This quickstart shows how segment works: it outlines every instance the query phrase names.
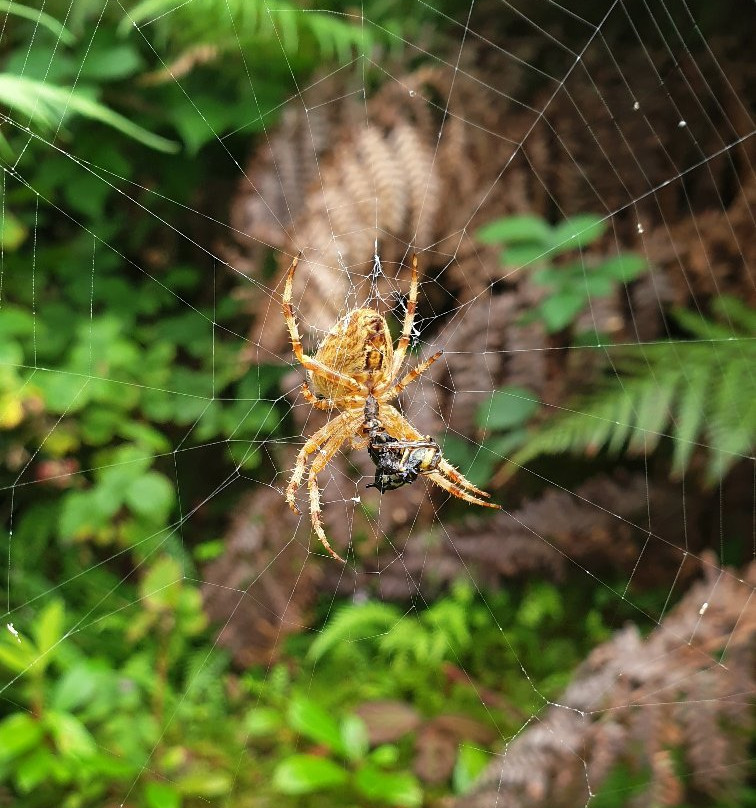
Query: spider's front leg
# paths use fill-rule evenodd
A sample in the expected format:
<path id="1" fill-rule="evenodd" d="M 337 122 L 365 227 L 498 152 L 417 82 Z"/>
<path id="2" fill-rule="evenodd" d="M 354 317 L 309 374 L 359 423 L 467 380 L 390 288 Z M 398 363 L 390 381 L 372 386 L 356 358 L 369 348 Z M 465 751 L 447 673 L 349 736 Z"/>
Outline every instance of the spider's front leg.
<path id="1" fill-rule="evenodd" d="M 304 353 L 295 316 L 291 302 L 292 298 L 294 276 L 300 255 L 297 255 L 293 260 L 288 272 L 282 300 L 282 310 L 289 332 L 293 351 L 298 361 L 310 372 L 321 376 L 346 388 L 356 395 L 364 392 L 364 387 L 352 378 L 329 367 L 312 357 Z"/>

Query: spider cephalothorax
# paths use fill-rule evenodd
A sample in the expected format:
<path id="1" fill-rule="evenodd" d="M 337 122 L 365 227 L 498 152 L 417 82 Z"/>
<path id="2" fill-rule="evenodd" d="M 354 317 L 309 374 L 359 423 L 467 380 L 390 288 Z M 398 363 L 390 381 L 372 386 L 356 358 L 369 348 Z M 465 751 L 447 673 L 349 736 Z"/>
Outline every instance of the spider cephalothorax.
<path id="1" fill-rule="evenodd" d="M 294 495 L 303 482 L 310 456 L 316 455 L 309 466 L 308 481 L 311 520 L 318 538 L 333 557 L 343 561 L 330 546 L 322 526 L 320 496 L 316 478 L 346 440 L 355 448 L 367 447 L 377 470 L 374 485 L 382 492 L 413 482 L 421 474 L 455 496 L 472 503 L 494 508 L 501 506 L 485 501 L 490 495 L 476 487 L 444 459 L 436 442 L 420 434 L 389 402 L 442 355 L 440 351 L 400 377 L 411 334 L 416 306 L 418 281 L 417 257 L 413 255 L 411 284 L 401 337 L 394 349 L 386 319 L 371 307 L 357 309 L 339 320 L 326 335 L 312 358 L 304 353 L 291 303 L 294 276 L 298 263 L 297 255 L 288 270 L 283 299 L 283 311 L 296 357 L 309 373 L 310 382 L 303 385 L 303 396 L 316 408 L 329 411 L 340 410 L 339 414 L 311 436 L 299 452 L 286 493 L 287 502 L 295 513 L 299 513 Z"/>

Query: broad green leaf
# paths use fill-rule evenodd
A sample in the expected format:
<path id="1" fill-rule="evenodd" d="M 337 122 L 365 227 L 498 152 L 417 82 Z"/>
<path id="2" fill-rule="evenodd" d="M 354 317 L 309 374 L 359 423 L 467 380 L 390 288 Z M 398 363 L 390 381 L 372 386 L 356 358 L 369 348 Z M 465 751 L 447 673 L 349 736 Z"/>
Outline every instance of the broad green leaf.
<path id="1" fill-rule="evenodd" d="M 597 274 L 603 275 L 611 278 L 623 283 L 628 283 L 635 279 L 649 268 L 648 264 L 645 259 L 638 255 L 633 253 L 624 253 L 603 262 L 593 270 Z"/>
<path id="2" fill-rule="evenodd" d="M 348 775 L 344 768 L 328 759 L 304 754 L 298 754 L 290 757 L 279 763 L 273 773 L 272 783 L 275 789 L 282 793 L 294 795 L 311 793 L 344 785 L 348 779 Z"/>
<path id="3" fill-rule="evenodd" d="M 0 721 L 0 763 L 12 759 L 38 745 L 44 736 L 44 730 L 40 723 L 27 713 L 14 713 Z"/>
<path id="4" fill-rule="evenodd" d="M 33 623 L 32 630 L 40 656 L 45 655 L 58 644 L 64 635 L 64 605 L 60 599 L 54 599 L 48 603 Z"/>
<path id="5" fill-rule="evenodd" d="M 384 772 L 370 765 L 366 765 L 355 774 L 355 786 L 366 797 L 371 800 L 380 801 L 404 808 L 414 808 L 421 805 L 423 800 L 423 793 L 419 783 L 413 775 L 408 773 L 394 773 Z"/>
<path id="6" fill-rule="evenodd" d="M 487 430 L 504 430 L 522 426 L 537 412 L 540 402 L 538 396 L 526 388 L 514 386 L 508 386 L 495 391 L 476 409 L 476 424 L 479 428 Z"/>
<path id="7" fill-rule="evenodd" d="M 551 228 L 542 218 L 532 215 L 520 215 L 503 218 L 489 223 L 478 229 L 476 233 L 477 239 L 485 244 L 517 244 L 525 242 L 536 242 L 546 246 L 551 235 Z M 542 251 L 546 247 L 542 246 Z"/>
<path id="8" fill-rule="evenodd" d="M 148 808 L 180 808 L 182 801 L 182 795 L 174 785 L 168 782 L 150 781 L 145 784 L 144 791 L 145 801 Z"/>
<path id="9" fill-rule="evenodd" d="M 607 230 L 607 224 L 599 216 L 592 214 L 581 214 L 570 218 L 556 225 L 553 229 L 551 237 L 551 245 L 557 254 L 586 246 L 599 238 Z"/>
<path id="10" fill-rule="evenodd" d="M 12 0 L 0 0 L 0 12 L 10 13 L 29 20 L 36 24 L 48 29 L 58 40 L 65 45 L 71 45 L 75 42 L 75 38 L 72 33 L 65 28 L 57 19 L 48 14 L 36 9 L 28 7 Z"/>
<path id="11" fill-rule="evenodd" d="M 321 743 L 333 750 L 339 752 L 344 751 L 341 733 L 338 724 L 331 714 L 314 701 L 301 697 L 295 697 L 290 706 L 287 717 L 290 726 L 296 731 L 317 743 Z"/>
<path id="12" fill-rule="evenodd" d="M 125 492 L 124 501 L 135 513 L 161 523 L 167 519 L 175 500 L 175 492 L 172 483 L 163 475 L 157 472 L 151 471 L 132 481 Z"/>

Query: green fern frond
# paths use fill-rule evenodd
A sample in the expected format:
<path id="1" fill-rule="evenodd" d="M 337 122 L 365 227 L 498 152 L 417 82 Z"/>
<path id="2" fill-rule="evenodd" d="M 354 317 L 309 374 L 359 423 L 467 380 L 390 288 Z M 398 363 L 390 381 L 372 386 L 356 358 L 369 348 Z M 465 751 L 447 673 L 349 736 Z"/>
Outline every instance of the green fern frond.
<path id="1" fill-rule="evenodd" d="M 322 58 L 334 58 L 347 63 L 354 52 L 371 52 L 377 38 L 376 29 L 350 23 L 346 15 L 337 15 L 326 11 L 304 10 L 285 0 L 276 0 L 270 3 L 265 0 L 194 0 L 190 3 L 180 0 L 145 0 L 134 7 L 120 25 L 123 34 L 133 27 L 145 24 L 157 25 L 166 39 L 174 41 L 184 48 L 211 44 L 220 50 L 229 51 L 259 47 L 261 42 L 268 42 L 282 49 L 287 55 L 295 56 L 301 53 L 303 40 L 307 40 Z"/>
<path id="2" fill-rule="evenodd" d="M 316 661 L 340 645 L 378 638 L 390 630 L 400 620 L 402 612 L 394 605 L 370 601 L 365 603 L 348 605 L 340 610 L 331 618 L 309 650 L 309 657 Z"/>
<path id="3" fill-rule="evenodd" d="M 706 481 L 714 484 L 741 458 L 751 456 L 756 439 L 756 338 L 734 338 L 730 331 L 728 341 L 662 343 L 622 351 L 614 358 L 618 376 L 599 392 L 573 406 L 573 411 L 544 425 L 511 460 L 513 466 L 520 466 L 543 454 L 580 453 L 593 456 L 601 450 L 614 457 L 621 454 L 640 455 L 653 451 L 664 437 L 673 441 L 671 474 L 679 477 L 688 469 L 695 449 L 700 449 L 706 460 Z M 739 317 L 739 323 L 747 322 L 749 318 Z"/>

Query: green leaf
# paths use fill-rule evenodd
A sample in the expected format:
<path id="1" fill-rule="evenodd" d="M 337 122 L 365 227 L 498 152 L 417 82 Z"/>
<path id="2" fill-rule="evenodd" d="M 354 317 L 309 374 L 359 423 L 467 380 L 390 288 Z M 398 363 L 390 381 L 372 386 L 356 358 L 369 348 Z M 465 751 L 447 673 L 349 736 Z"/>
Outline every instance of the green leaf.
<path id="1" fill-rule="evenodd" d="M 143 66 L 143 60 L 136 48 L 129 44 L 116 44 L 108 41 L 105 46 L 101 45 L 99 50 L 93 50 L 89 53 L 81 66 L 80 79 L 92 80 L 99 83 L 127 78 L 140 71 Z"/>
<path id="2" fill-rule="evenodd" d="M 58 750 L 63 756 L 81 760 L 94 756 L 97 751 L 97 746 L 92 736 L 81 721 L 69 713 L 48 710 L 45 715 L 45 719 Z"/>
<path id="3" fill-rule="evenodd" d="M 365 757 L 369 748 L 369 740 L 367 728 L 364 721 L 356 715 L 347 715 L 342 721 L 340 729 L 341 733 L 341 744 L 347 758 L 352 761 L 358 761 Z"/>
<path id="4" fill-rule="evenodd" d="M 96 120 L 113 128 L 155 150 L 170 153 L 178 151 L 177 144 L 144 129 L 123 116 L 72 88 L 55 86 L 42 81 L 5 73 L 0 75 L 0 104 L 4 104 L 46 129 L 57 128 L 67 113 L 74 112 L 92 120 Z"/>
<path id="5" fill-rule="evenodd" d="M 226 795 L 233 789 L 233 780 L 228 773 L 218 770 L 209 771 L 195 770 L 177 780 L 177 786 L 182 794 L 204 798 L 208 800 Z"/>
<path id="6" fill-rule="evenodd" d="M 280 712 L 272 708 L 262 707 L 257 707 L 249 710 L 246 714 L 243 723 L 244 729 L 250 736 L 255 738 L 273 734 L 280 730 L 283 724 Z"/>
<path id="7" fill-rule="evenodd" d="M 544 322 L 549 333 L 555 333 L 565 328 L 573 322 L 586 305 L 586 298 L 583 292 L 576 291 L 559 293 L 547 298 L 540 303 L 537 310 Z"/>
<path id="8" fill-rule="evenodd" d="M 475 418 L 477 427 L 487 430 L 504 430 L 519 427 L 525 424 L 538 410 L 540 403 L 538 396 L 526 388 L 515 386 L 508 386 L 495 391 L 477 408 Z"/>
<path id="9" fill-rule="evenodd" d="M 90 664 L 82 662 L 77 664 L 71 668 L 55 683 L 50 704 L 56 710 L 64 712 L 71 712 L 92 700 L 97 690 L 98 683 L 100 679 L 100 673 L 92 668 Z"/>
<path id="10" fill-rule="evenodd" d="M 551 235 L 551 228 L 542 218 L 532 215 L 522 215 L 503 218 L 492 222 L 478 229 L 476 233 L 477 239 L 485 244 L 515 244 L 525 242 L 536 242 L 543 245 L 542 251 L 549 242 Z"/>
<path id="11" fill-rule="evenodd" d="M 38 654 L 36 649 L 30 641 L 22 637 L 20 641 L 5 631 L 0 641 L 0 664 L 7 669 L 16 674 L 24 673 L 32 667 L 38 658 Z"/>
<path id="12" fill-rule="evenodd" d="M 455 793 L 463 793 L 469 790 L 483 770 L 492 759 L 492 755 L 485 750 L 465 744 L 461 744 L 453 773 L 453 786 Z"/>
<path id="13" fill-rule="evenodd" d="M 24 793 L 29 793 L 41 784 L 50 780 L 60 768 L 60 763 L 51 751 L 41 744 L 16 763 L 15 779 L 18 789 Z"/>
<path id="14" fill-rule="evenodd" d="M 12 0 L 0 0 L 0 12 L 10 13 L 29 20 L 35 24 L 48 29 L 58 40 L 65 45 L 70 45 L 75 42 L 75 38 L 71 32 L 67 29 L 52 16 L 39 10 L 28 7 Z"/>
<path id="15" fill-rule="evenodd" d="M 298 754 L 285 759 L 277 765 L 274 771 L 272 781 L 273 787 L 281 793 L 294 795 L 311 793 L 317 791 L 343 786 L 348 781 L 348 774 L 343 768 L 332 761 L 327 759 L 304 754 Z"/>
<path id="16" fill-rule="evenodd" d="M 160 523 L 165 522 L 175 501 L 175 492 L 172 483 L 163 475 L 157 472 L 151 471 L 132 481 L 126 490 L 124 496 L 124 502 L 136 513 Z"/>
<path id="17" fill-rule="evenodd" d="M 145 801 L 148 808 L 180 808 L 182 802 L 182 798 L 181 794 L 174 785 L 164 782 L 151 781 L 146 783 L 144 790 Z"/>
<path id="18" fill-rule="evenodd" d="M 44 656 L 58 644 L 64 635 L 64 605 L 60 599 L 54 599 L 47 604 L 33 625 L 33 633 L 39 655 Z"/>
<path id="19" fill-rule="evenodd" d="M 405 808 L 414 808 L 421 805 L 423 800 L 423 793 L 419 783 L 415 777 L 408 773 L 392 773 L 384 772 L 370 765 L 366 765 L 355 774 L 355 786 L 367 799 L 385 802 L 395 806 L 401 806 Z"/>
<path id="20" fill-rule="evenodd" d="M 538 265 L 549 258 L 551 254 L 549 248 L 540 244 L 523 244 L 510 247 L 502 251 L 500 255 L 500 261 L 504 267 L 515 268 L 520 268 L 534 264 Z"/>
<path id="21" fill-rule="evenodd" d="M 593 270 L 597 274 L 607 276 L 622 283 L 628 283 L 635 279 L 650 268 L 644 258 L 636 254 L 630 253 L 624 253 L 603 262 Z"/>
<path id="22" fill-rule="evenodd" d="M 602 218 L 593 214 L 582 214 L 570 218 L 556 225 L 553 229 L 551 239 L 551 245 L 557 254 L 589 245 L 600 237 L 607 230 L 607 224 Z"/>
<path id="23" fill-rule="evenodd" d="M 158 609 L 169 608 L 175 608 L 178 603 L 184 576 L 180 565 L 175 559 L 166 555 L 158 559 L 149 569 L 139 586 L 140 597 L 146 600 L 149 605 Z"/>
<path id="24" fill-rule="evenodd" d="M 44 735 L 43 727 L 30 715 L 26 713 L 14 713 L 0 721 L 0 762 L 8 761 L 33 748 L 40 743 Z"/>
<path id="25" fill-rule="evenodd" d="M 329 712 L 312 700 L 296 696 L 290 705 L 287 718 L 289 724 L 293 729 L 317 743 L 322 744 L 337 752 L 343 752 L 344 748 L 339 725 Z"/>
<path id="26" fill-rule="evenodd" d="M 24 224 L 8 210 L 4 210 L 0 216 L 0 245 L 6 250 L 13 251 L 19 248 L 27 238 L 28 230 Z"/>
<path id="27" fill-rule="evenodd" d="M 600 274 L 594 270 L 586 271 L 585 277 L 581 279 L 582 286 L 586 294 L 590 297 L 605 297 L 612 293 L 615 287 L 615 282 L 609 277 Z"/>

